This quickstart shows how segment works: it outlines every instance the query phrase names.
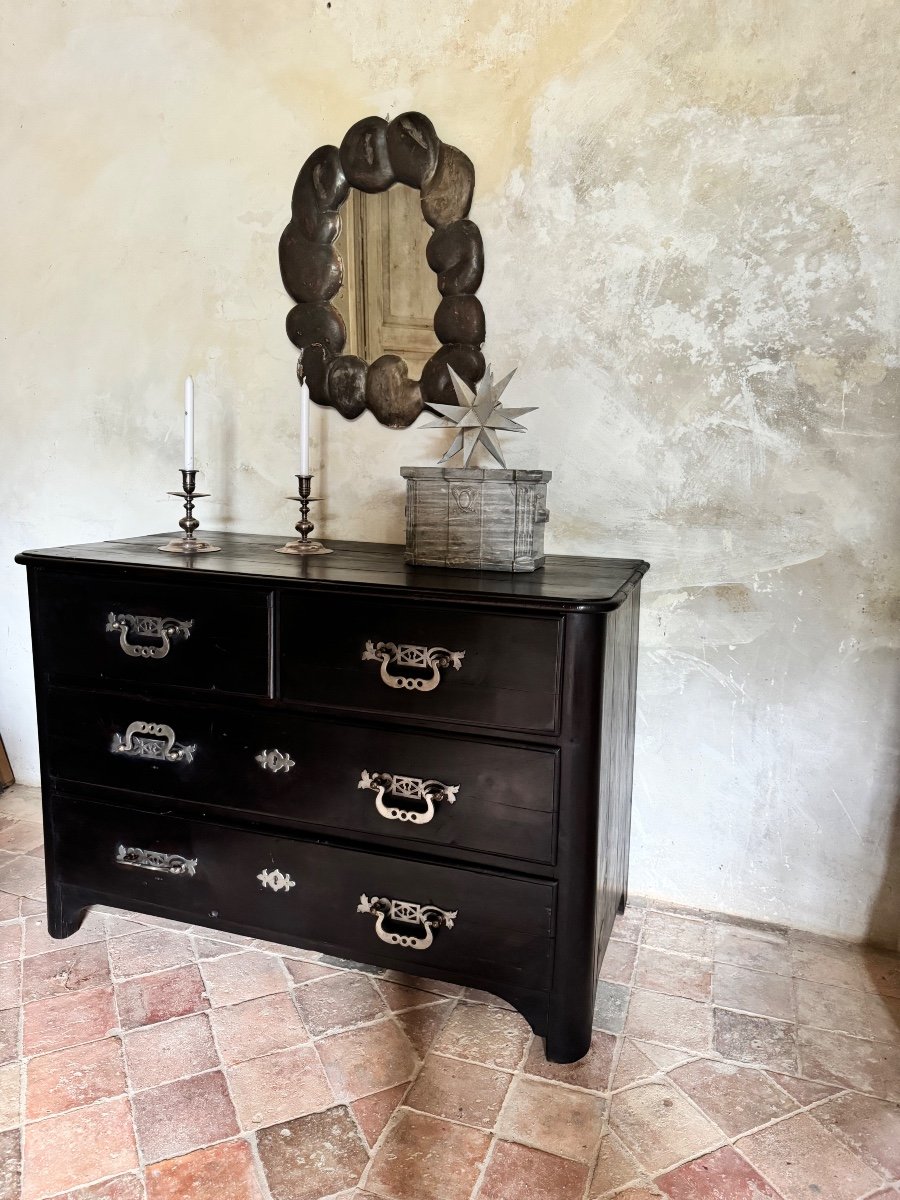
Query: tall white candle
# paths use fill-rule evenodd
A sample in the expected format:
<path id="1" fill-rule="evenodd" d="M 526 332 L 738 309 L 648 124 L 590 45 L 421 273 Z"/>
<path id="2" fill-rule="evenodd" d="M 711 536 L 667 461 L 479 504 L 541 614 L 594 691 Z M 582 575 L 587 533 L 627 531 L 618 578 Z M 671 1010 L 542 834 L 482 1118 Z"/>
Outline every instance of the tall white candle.
<path id="1" fill-rule="evenodd" d="M 194 390 L 192 377 L 188 376 L 185 382 L 184 395 L 184 470 L 194 470 Z"/>
<path id="2" fill-rule="evenodd" d="M 305 378 L 301 378 L 300 385 L 300 463 L 299 474 L 305 476 L 310 475 L 309 460 L 309 436 L 310 402 L 309 390 Z"/>

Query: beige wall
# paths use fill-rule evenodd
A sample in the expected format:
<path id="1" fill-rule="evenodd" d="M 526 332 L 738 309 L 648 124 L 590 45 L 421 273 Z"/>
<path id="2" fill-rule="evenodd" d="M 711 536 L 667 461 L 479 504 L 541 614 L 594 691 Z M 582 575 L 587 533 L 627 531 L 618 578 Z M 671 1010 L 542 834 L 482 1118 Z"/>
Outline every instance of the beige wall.
<path id="1" fill-rule="evenodd" d="M 308 153 L 364 115 L 421 108 L 477 165 L 476 218 L 485 234 L 489 352 L 499 371 L 521 364 L 510 403 L 540 404 L 525 436 L 507 439 L 511 464 L 553 469 L 551 550 L 647 557 L 633 843 L 633 890 L 832 932 L 897 940 L 896 895 L 886 882 L 897 778 L 892 606 L 900 289 L 897 132 L 900 7 L 892 0 L 518 0 L 514 2 L 391 0 L 195 0 L 40 0 L 3 5 L 1 205 L 6 244 L 2 276 L 2 498 L 0 724 L 21 779 L 37 779 L 24 575 L 10 560 L 18 548 L 135 534 L 173 526 L 182 376 L 192 370 L 198 383 L 198 442 L 209 525 L 270 533 L 290 530 L 297 404 L 275 251 L 296 170 Z M 317 457 L 330 535 L 402 540 L 401 463 L 433 463 L 444 437 L 418 429 L 399 433 L 317 412 Z"/>

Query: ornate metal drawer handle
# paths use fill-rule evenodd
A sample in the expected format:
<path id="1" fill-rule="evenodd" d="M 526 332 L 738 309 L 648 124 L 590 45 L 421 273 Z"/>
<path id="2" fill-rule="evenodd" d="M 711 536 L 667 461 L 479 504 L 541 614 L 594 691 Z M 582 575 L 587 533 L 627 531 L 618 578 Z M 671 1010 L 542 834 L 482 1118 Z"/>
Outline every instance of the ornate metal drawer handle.
<path id="1" fill-rule="evenodd" d="M 107 618 L 106 631 L 120 633 L 119 645 L 123 652 L 133 657 L 160 659 L 168 655 L 171 643 L 181 638 L 186 640 L 190 635 L 190 630 L 193 624 L 192 620 L 185 621 L 170 617 L 157 618 L 151 616 L 109 612 Z M 157 639 L 159 644 L 155 645 L 135 644 L 128 641 L 129 633 L 144 637 Z"/>
<path id="2" fill-rule="evenodd" d="M 282 772 L 286 774 L 296 765 L 288 753 L 284 753 L 276 749 L 269 750 L 263 749 L 255 758 L 263 770 L 267 770 L 276 773 Z"/>
<path id="3" fill-rule="evenodd" d="M 435 779 L 424 780 L 417 778 L 381 773 L 371 774 L 364 769 L 357 786 L 361 790 L 371 790 L 376 792 L 375 808 L 384 819 L 404 821 L 420 825 L 430 822 L 435 814 L 435 803 L 444 800 L 451 804 L 455 802 L 460 785 L 448 786 Z M 405 800 L 425 802 L 425 810 L 390 806 L 384 804 L 385 793 Z"/>
<path id="4" fill-rule="evenodd" d="M 376 914 L 375 932 L 380 939 L 386 943 L 423 951 L 433 944 L 435 930 L 443 926 L 451 929 L 459 912 L 449 912 L 432 905 L 423 906 L 416 903 L 374 896 L 370 898 L 362 893 L 357 912 Z M 383 926 L 385 919 L 401 924 L 420 926 L 424 931 L 424 936 L 414 936 L 385 930 Z"/>
<path id="5" fill-rule="evenodd" d="M 136 847 L 130 847 L 120 844 L 117 848 L 116 861 L 120 864 L 173 875 L 185 875 L 193 877 L 196 873 L 198 859 L 188 859 L 182 855 L 146 850 Z"/>
<path id="6" fill-rule="evenodd" d="M 374 643 L 370 640 L 366 644 L 362 657 L 363 661 L 373 660 L 381 663 L 380 675 L 383 682 L 392 688 L 419 691 L 432 691 L 441 681 L 441 670 L 451 666 L 458 672 L 466 651 L 451 651 L 441 647 L 430 647 L 382 642 Z M 387 669 L 392 662 L 401 667 L 409 667 L 431 671 L 431 677 L 392 675 Z"/>
<path id="7" fill-rule="evenodd" d="M 159 761 L 192 763 L 196 745 L 181 745 L 176 743 L 174 731 L 170 726 L 163 724 L 135 721 L 128 726 L 124 736 L 118 733 L 114 734 L 111 746 L 111 752 L 132 757 Z"/>

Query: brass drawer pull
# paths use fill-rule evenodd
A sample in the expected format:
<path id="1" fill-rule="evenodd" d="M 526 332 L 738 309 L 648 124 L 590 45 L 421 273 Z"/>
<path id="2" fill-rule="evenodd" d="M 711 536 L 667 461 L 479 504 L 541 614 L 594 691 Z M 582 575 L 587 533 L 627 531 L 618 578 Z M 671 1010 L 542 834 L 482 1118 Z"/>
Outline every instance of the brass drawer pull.
<path id="1" fill-rule="evenodd" d="M 451 651 L 441 647 L 431 647 L 381 642 L 374 643 L 370 640 L 366 642 L 362 657 L 363 661 L 375 660 L 381 663 L 380 677 L 388 687 L 418 691 L 432 691 L 441 681 L 441 670 L 451 666 L 458 672 L 466 651 Z M 431 677 L 399 675 L 391 674 L 387 668 L 393 662 L 399 667 L 409 667 L 431 671 Z"/>
<path id="2" fill-rule="evenodd" d="M 136 758 L 174 763 L 179 762 L 192 763 L 196 745 L 181 745 L 176 743 L 174 729 L 164 724 L 136 721 L 128 726 L 124 735 L 115 733 L 110 749 L 112 753 L 121 754 Z"/>
<path id="3" fill-rule="evenodd" d="M 263 770 L 267 770 L 276 773 L 282 772 L 286 774 L 296 765 L 294 760 L 290 757 L 289 753 L 284 753 L 276 749 L 269 750 L 263 749 L 255 758 Z"/>
<path id="4" fill-rule="evenodd" d="M 155 872 L 195 877 L 198 859 L 188 859 L 182 855 L 146 850 L 136 847 L 130 847 L 120 844 L 117 848 L 116 861 L 122 865 L 140 868 Z"/>
<path id="5" fill-rule="evenodd" d="M 375 808 L 384 819 L 404 821 L 419 825 L 429 823 L 435 815 L 435 803 L 444 800 L 451 804 L 455 802 L 460 785 L 448 786 L 435 779 L 426 780 L 385 773 L 371 774 L 364 769 L 357 786 L 361 790 L 371 790 L 376 792 Z M 384 797 L 386 793 L 396 798 L 416 802 L 425 802 L 425 810 L 384 805 Z"/>
<path id="6" fill-rule="evenodd" d="M 423 951 L 433 944 L 435 930 L 441 927 L 452 928 L 458 912 L 449 912 L 432 905 L 423 906 L 416 903 L 374 896 L 370 898 L 362 893 L 357 909 L 358 913 L 372 913 L 376 915 L 375 931 L 378 938 L 386 943 Z M 384 930 L 384 919 L 403 925 L 419 926 L 424 932 L 424 936 L 415 936 Z"/>
<path id="7" fill-rule="evenodd" d="M 160 659 L 168 655 L 171 643 L 181 638 L 186 640 L 190 635 L 190 630 L 193 624 L 192 620 L 185 621 L 170 617 L 157 618 L 151 616 L 109 612 L 107 616 L 106 632 L 120 632 L 119 645 L 123 652 L 132 657 Z M 142 637 L 156 639 L 158 644 L 136 644 L 128 641 L 129 633 Z"/>

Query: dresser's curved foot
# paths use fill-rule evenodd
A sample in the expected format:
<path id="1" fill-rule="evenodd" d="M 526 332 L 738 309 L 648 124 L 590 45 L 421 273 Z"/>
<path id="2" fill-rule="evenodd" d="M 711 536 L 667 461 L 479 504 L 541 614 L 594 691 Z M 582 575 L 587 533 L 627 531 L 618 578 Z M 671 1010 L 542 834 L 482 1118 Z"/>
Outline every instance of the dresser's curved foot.
<path id="1" fill-rule="evenodd" d="M 86 910 L 84 906 L 74 906 L 67 903 L 62 896 L 48 893 L 47 928 L 49 935 L 56 939 L 64 939 L 75 933 L 81 925 Z"/>
<path id="2" fill-rule="evenodd" d="M 578 1018 L 570 1014 L 556 1017 L 551 1013 L 545 1040 L 545 1055 L 549 1062 L 564 1064 L 577 1062 L 590 1051 L 592 1040 L 592 1013 L 588 1013 Z"/>

